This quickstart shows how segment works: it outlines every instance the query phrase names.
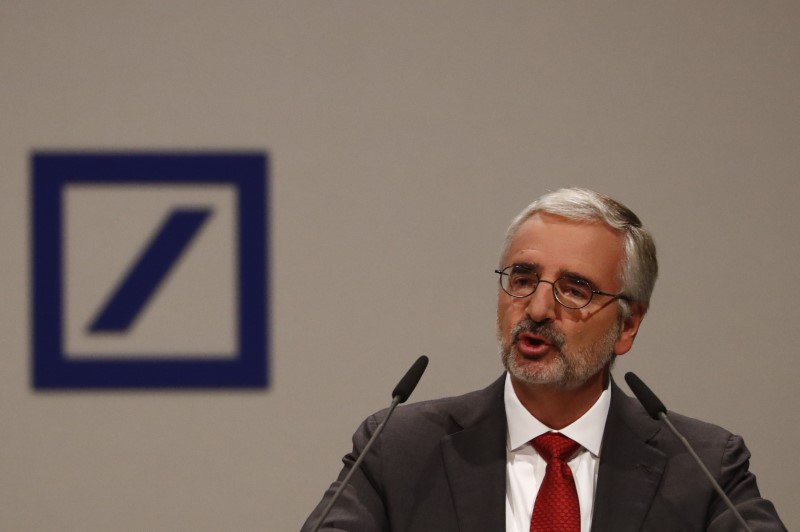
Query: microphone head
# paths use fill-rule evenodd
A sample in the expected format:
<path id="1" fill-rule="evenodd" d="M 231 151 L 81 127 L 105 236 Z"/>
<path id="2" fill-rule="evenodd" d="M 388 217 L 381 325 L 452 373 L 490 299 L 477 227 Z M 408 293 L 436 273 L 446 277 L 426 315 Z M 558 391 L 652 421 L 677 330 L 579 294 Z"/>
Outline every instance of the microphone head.
<path id="1" fill-rule="evenodd" d="M 662 413 L 666 414 L 667 410 L 665 406 L 641 379 L 632 372 L 625 373 L 625 379 L 631 390 L 647 412 L 651 417 L 658 420 Z"/>
<path id="2" fill-rule="evenodd" d="M 397 385 L 391 394 L 393 398 L 399 397 L 399 403 L 404 403 L 408 398 L 416 387 L 428 364 L 428 357 L 422 354 L 414 363 Z"/>

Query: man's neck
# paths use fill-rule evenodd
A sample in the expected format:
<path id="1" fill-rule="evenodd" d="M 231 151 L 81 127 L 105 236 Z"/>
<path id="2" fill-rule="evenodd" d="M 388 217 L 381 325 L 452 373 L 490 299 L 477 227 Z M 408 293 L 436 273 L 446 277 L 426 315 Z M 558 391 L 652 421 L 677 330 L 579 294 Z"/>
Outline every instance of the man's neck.
<path id="1" fill-rule="evenodd" d="M 587 412 L 597 401 L 604 389 L 607 382 L 608 369 L 605 369 L 577 388 L 567 390 L 546 384 L 531 384 L 525 383 L 511 376 L 511 382 L 514 390 L 521 404 L 537 419 L 544 424 L 553 429 L 559 430 L 571 424 Z"/>

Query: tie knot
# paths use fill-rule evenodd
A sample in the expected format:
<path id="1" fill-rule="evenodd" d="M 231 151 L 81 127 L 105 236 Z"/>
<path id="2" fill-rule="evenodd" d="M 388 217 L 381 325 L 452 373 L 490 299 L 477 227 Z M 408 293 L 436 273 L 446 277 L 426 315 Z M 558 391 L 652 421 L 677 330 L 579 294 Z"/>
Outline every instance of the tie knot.
<path id="1" fill-rule="evenodd" d="M 581 445 L 560 433 L 548 432 L 533 439 L 531 443 L 538 453 L 548 462 L 554 459 L 565 461 L 571 456 L 580 448 Z"/>

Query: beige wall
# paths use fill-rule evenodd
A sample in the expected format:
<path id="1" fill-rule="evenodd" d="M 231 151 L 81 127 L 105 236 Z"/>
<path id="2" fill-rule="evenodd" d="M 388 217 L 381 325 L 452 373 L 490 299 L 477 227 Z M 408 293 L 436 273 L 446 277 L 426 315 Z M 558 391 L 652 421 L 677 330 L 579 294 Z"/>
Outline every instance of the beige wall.
<path id="1" fill-rule="evenodd" d="M 0 529 L 12 531 L 241 531 L 297 529 L 337 471 L 351 433 L 362 418 L 387 404 L 391 388 L 419 353 L 432 360 L 413 400 L 481 388 L 500 373 L 494 338 L 495 265 L 505 225 L 519 209 L 543 192 L 568 184 L 592 187 L 620 198 L 638 213 L 657 237 L 662 270 L 651 310 L 632 353 L 620 360 L 616 374 L 635 369 L 673 410 L 710 420 L 746 436 L 763 493 L 774 500 L 789 529 L 800 528 L 797 461 L 800 293 L 798 237 L 800 189 L 800 4 L 794 1 L 444 2 L 358 2 L 340 0 L 312 2 L 0 2 L 0 294 Z M 271 154 L 271 388 L 265 392 L 34 393 L 29 386 L 29 153 L 43 148 L 263 148 Z"/>

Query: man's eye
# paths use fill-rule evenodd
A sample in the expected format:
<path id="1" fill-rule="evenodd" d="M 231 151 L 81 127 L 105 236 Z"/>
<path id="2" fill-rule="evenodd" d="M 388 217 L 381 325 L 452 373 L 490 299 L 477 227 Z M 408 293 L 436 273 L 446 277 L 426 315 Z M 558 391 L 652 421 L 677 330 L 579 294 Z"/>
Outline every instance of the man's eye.
<path id="1" fill-rule="evenodd" d="M 557 284 L 558 291 L 563 295 L 571 298 L 582 299 L 591 298 L 591 289 L 589 286 L 577 281 L 567 280 L 563 280 Z"/>
<path id="2" fill-rule="evenodd" d="M 519 275 L 512 275 L 510 280 L 512 285 L 518 287 L 522 287 L 529 286 L 533 284 L 533 280 L 531 277 Z"/>

